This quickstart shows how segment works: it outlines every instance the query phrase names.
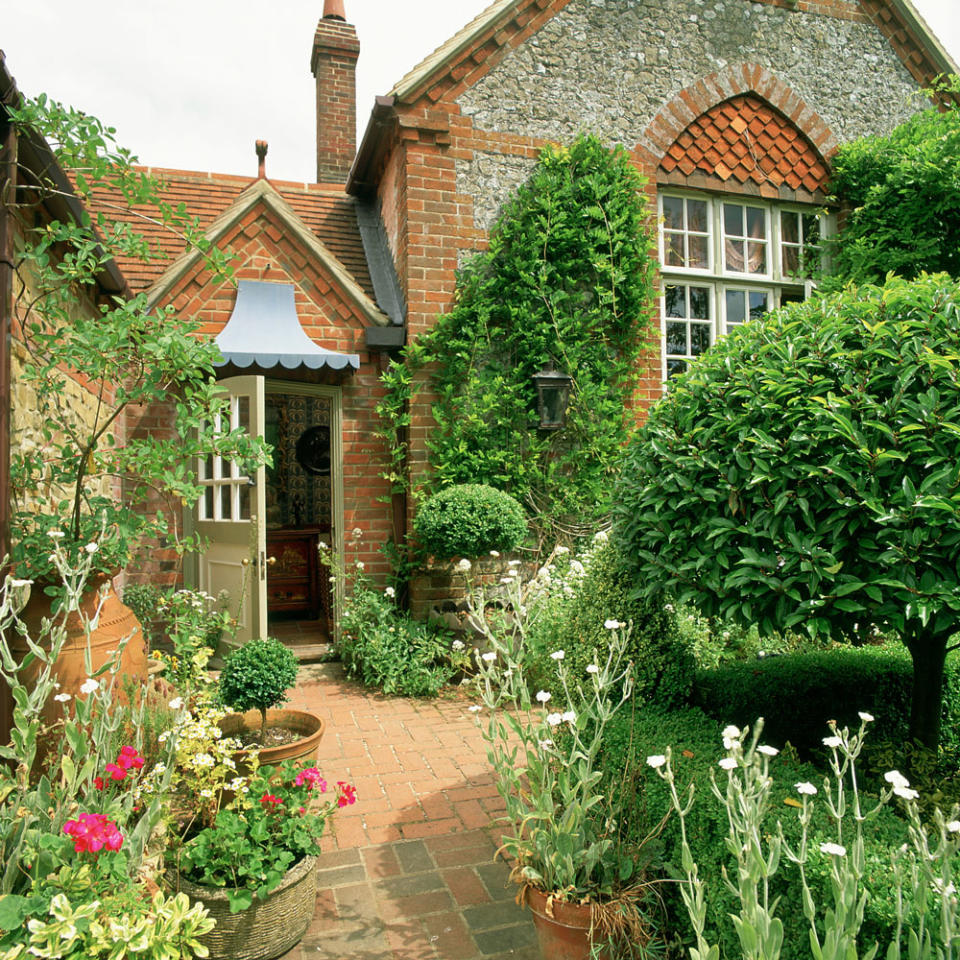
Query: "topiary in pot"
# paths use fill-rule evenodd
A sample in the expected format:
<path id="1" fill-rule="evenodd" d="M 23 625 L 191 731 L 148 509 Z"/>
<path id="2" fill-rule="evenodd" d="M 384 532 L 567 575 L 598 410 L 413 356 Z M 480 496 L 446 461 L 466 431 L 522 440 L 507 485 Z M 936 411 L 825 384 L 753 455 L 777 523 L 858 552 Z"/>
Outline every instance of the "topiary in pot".
<path id="1" fill-rule="evenodd" d="M 522 505 L 507 493 L 483 484 L 465 484 L 448 487 L 426 500 L 419 510 L 414 521 L 414 527 L 418 540 L 425 549 L 437 557 L 447 559 L 458 556 L 472 558 L 483 556 L 492 550 L 510 551 L 522 544 L 527 532 L 527 521 Z"/>
<path id="2" fill-rule="evenodd" d="M 296 681 L 298 666 L 296 656 L 277 639 L 268 638 L 251 640 L 234 652 L 227 660 L 219 679 L 218 692 L 219 698 L 224 705 L 239 712 L 257 708 L 261 715 L 260 743 L 264 742 L 267 719 L 267 710 L 280 704 L 288 699 L 286 692 Z"/>

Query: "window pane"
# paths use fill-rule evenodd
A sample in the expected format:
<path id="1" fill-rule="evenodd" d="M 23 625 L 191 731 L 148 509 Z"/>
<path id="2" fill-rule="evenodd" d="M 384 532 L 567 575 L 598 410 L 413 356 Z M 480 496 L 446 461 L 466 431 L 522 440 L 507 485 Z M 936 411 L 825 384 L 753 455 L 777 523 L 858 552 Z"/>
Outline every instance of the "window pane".
<path id="1" fill-rule="evenodd" d="M 780 297 L 780 305 L 784 306 L 788 304 L 801 303 L 805 301 L 805 297 L 803 292 L 797 291 L 781 290 Z"/>
<path id="2" fill-rule="evenodd" d="M 820 240 L 820 218 L 814 215 L 803 215 L 802 219 L 803 225 L 803 239 L 805 243 L 812 244 L 817 244 Z"/>
<path id="3" fill-rule="evenodd" d="M 703 233 L 708 233 L 707 205 L 706 201 L 692 200 L 688 200 L 687 203 L 688 230 Z"/>
<path id="4" fill-rule="evenodd" d="M 725 266 L 728 271 L 737 272 L 745 272 L 745 245 L 743 241 L 727 239 L 724 244 Z"/>
<path id="5" fill-rule="evenodd" d="M 711 319 L 709 304 L 710 300 L 709 293 L 709 288 L 696 286 L 689 287 L 690 305 L 690 311 L 689 315 L 691 318 L 707 320 Z"/>
<path id="6" fill-rule="evenodd" d="M 701 323 L 690 323 L 691 346 L 690 353 L 693 356 L 698 356 L 707 350 L 710 345 L 710 325 Z"/>
<path id="7" fill-rule="evenodd" d="M 685 288 L 674 285 L 669 285 L 665 287 L 665 316 L 682 318 L 686 316 L 685 295 Z"/>
<path id="8" fill-rule="evenodd" d="M 736 236 L 744 236 L 743 223 L 743 207 L 731 204 L 723 204 L 724 230 L 725 234 Z"/>
<path id="9" fill-rule="evenodd" d="M 798 276 L 800 272 L 800 266 L 799 247 L 795 246 L 784 246 L 782 249 L 782 272 L 785 277 L 789 277 Z"/>
<path id="10" fill-rule="evenodd" d="M 665 229 L 683 230 L 683 199 L 678 197 L 663 196 L 662 201 L 662 210 Z"/>
<path id="11" fill-rule="evenodd" d="M 668 378 L 683 373 L 687 366 L 686 361 L 675 359 L 668 359 L 666 364 L 667 368 L 667 374 Z"/>
<path id="12" fill-rule="evenodd" d="M 725 293 L 726 321 L 728 327 L 743 323 L 745 319 L 745 308 L 744 291 L 738 290 L 727 290 Z"/>
<path id="13" fill-rule="evenodd" d="M 231 519 L 230 502 L 230 486 L 227 484 L 223 484 L 218 487 L 219 503 L 219 515 L 215 515 L 215 519 L 223 519 L 227 520 Z"/>
<path id="14" fill-rule="evenodd" d="M 705 269 L 709 268 L 708 239 L 704 237 L 690 236 L 688 239 L 689 249 L 689 261 L 687 266 L 692 268 Z"/>
<path id="15" fill-rule="evenodd" d="M 208 486 L 203 489 L 203 496 L 200 505 L 200 520 L 207 520 L 212 518 L 213 508 L 213 488 Z"/>
<path id="16" fill-rule="evenodd" d="M 769 310 L 768 295 L 766 292 L 751 291 L 749 294 L 749 314 L 751 320 L 757 319 Z"/>
<path id="17" fill-rule="evenodd" d="M 762 239 L 766 237 L 765 226 L 765 212 L 762 208 L 746 207 L 747 225 L 747 236 L 757 239 Z"/>
<path id="18" fill-rule="evenodd" d="M 237 427 L 249 433 L 250 419 L 250 404 L 249 397 L 245 396 L 241 396 L 237 398 L 238 402 L 237 411 Z"/>
<path id="19" fill-rule="evenodd" d="M 797 244 L 800 242 L 799 229 L 799 215 L 793 212 L 785 211 L 781 213 L 781 237 L 783 242 Z"/>
<path id="20" fill-rule="evenodd" d="M 687 354 L 687 324 L 683 322 L 668 322 L 666 325 L 666 353 L 671 354 Z"/>
<path id="21" fill-rule="evenodd" d="M 686 265 L 684 261 L 683 240 L 683 235 L 678 233 L 667 233 L 664 238 L 665 252 L 665 258 L 667 266 L 675 266 L 682 267 Z"/>
<path id="22" fill-rule="evenodd" d="M 749 261 L 748 262 L 748 272 L 766 274 L 766 243 L 747 243 Z"/>
<path id="23" fill-rule="evenodd" d="M 239 507 L 239 515 L 238 519 L 243 520 L 250 520 L 251 487 L 247 483 L 239 487 L 240 500 Z"/>

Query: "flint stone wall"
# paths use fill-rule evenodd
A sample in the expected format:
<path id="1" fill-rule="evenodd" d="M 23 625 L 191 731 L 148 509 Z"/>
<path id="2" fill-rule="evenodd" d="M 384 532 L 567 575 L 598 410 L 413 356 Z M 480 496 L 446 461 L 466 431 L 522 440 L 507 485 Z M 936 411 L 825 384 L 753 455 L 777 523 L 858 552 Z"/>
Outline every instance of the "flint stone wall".
<path id="1" fill-rule="evenodd" d="M 840 142 L 888 131 L 924 106 L 916 96 L 917 85 L 879 30 L 870 24 L 738 0 L 575 0 L 459 98 L 460 108 L 477 129 L 569 143 L 581 131 L 596 132 L 606 140 L 633 148 L 661 108 L 681 91 L 707 75 L 744 62 L 760 64 L 775 73 L 823 119 Z M 532 160 L 478 153 L 472 159 L 457 161 L 457 190 L 475 197 L 475 224 L 488 230 L 506 196 L 529 176 Z"/>

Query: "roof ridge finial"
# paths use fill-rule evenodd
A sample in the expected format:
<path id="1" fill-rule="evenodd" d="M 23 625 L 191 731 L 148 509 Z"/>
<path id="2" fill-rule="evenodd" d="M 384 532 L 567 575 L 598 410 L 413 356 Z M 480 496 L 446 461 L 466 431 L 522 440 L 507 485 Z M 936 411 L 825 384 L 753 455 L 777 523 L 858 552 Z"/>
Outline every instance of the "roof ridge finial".
<path id="1" fill-rule="evenodd" d="M 324 6 L 323 19 L 334 19 L 346 21 L 344 0 L 324 0 Z"/>
<path id="2" fill-rule="evenodd" d="M 265 160 L 268 149 L 268 143 L 264 140 L 255 140 L 255 146 L 256 154 L 258 158 L 258 179 L 265 179 Z"/>

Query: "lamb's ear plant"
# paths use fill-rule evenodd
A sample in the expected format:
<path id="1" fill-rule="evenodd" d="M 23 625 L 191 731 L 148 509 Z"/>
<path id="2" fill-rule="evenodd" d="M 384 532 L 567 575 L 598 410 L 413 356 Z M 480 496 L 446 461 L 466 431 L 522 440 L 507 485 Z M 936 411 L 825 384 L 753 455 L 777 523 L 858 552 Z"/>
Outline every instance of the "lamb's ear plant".
<path id="1" fill-rule="evenodd" d="M 822 799 L 835 826 L 836 839 L 819 843 L 819 855 L 829 858 L 829 891 L 821 905 L 805 870 L 810 860 L 809 830 L 819 789 L 810 782 L 798 782 L 800 839 L 796 848 L 787 844 L 781 824 L 773 835 L 766 835 L 761 827 L 773 784 L 770 760 L 778 750 L 759 743 L 763 720 L 757 722 L 752 735 L 731 725 L 722 731 L 726 755 L 718 763 L 727 775 L 724 787 L 711 775 L 711 790 L 724 806 L 729 826 L 726 844 L 736 871 L 735 881 L 724 868 L 724 878 L 740 909 L 730 915 L 737 932 L 744 960 L 778 960 L 783 949 L 783 927 L 776 911 L 785 907 L 769 895 L 769 882 L 786 860 L 797 867 L 803 913 L 809 925 L 809 956 L 816 960 L 875 960 L 881 945 L 859 943 L 868 897 L 863 881 L 865 870 L 864 829 L 894 797 L 904 802 L 909 842 L 891 853 L 891 867 L 897 889 L 895 933 L 884 954 L 887 960 L 944 960 L 960 956 L 960 930 L 954 868 L 960 848 L 960 821 L 956 807 L 948 817 L 935 809 L 932 825 L 921 821 L 917 792 L 898 771 L 888 771 L 877 801 L 867 802 L 857 778 L 856 764 L 871 716 L 862 712 L 860 727 L 854 734 L 833 724 L 824 744 L 830 751 L 830 776 L 823 778 Z M 720 960 L 720 947 L 708 941 L 706 889 L 687 840 L 686 819 L 695 800 L 693 784 L 680 796 L 668 747 L 664 754 L 649 756 L 647 761 L 667 783 L 681 827 L 681 865 L 685 879 L 679 886 L 696 942 L 689 949 L 691 960 Z"/>

